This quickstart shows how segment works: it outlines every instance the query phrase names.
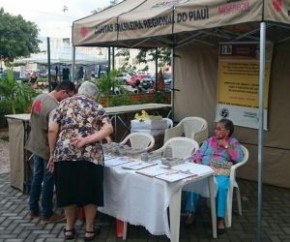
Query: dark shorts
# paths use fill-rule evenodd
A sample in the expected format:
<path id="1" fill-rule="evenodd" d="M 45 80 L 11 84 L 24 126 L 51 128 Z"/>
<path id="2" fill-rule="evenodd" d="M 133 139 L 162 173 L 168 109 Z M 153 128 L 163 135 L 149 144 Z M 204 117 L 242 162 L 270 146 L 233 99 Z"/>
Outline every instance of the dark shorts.
<path id="1" fill-rule="evenodd" d="M 82 160 L 84 161 L 61 161 L 55 163 L 55 174 L 56 188 L 57 204 L 59 207 L 63 207 L 71 205 L 76 205 L 80 207 L 90 204 L 94 204 L 98 206 L 103 206 L 103 166 L 94 164 L 94 163 Z"/>

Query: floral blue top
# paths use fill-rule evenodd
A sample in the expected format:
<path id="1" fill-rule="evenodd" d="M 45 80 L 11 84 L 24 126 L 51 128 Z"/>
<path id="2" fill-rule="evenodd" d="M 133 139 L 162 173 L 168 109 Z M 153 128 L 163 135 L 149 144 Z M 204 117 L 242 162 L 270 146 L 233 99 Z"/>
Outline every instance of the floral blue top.
<path id="1" fill-rule="evenodd" d="M 75 136 L 80 136 L 85 137 L 94 133 L 95 132 L 100 130 L 103 124 L 111 122 L 108 115 L 102 106 L 93 100 L 81 95 L 79 95 L 63 100 L 56 110 L 52 118 L 53 121 L 59 123 L 59 135 L 57 141 L 54 155 L 55 157 L 55 161 L 63 161 L 70 160 L 68 161 L 87 160 L 94 163 L 103 165 L 104 161 L 104 156 L 102 146 L 99 142 L 88 144 L 81 148 L 78 148 L 72 145 L 70 139 Z"/>
<path id="2" fill-rule="evenodd" d="M 210 161 L 212 160 L 219 161 L 230 161 L 234 163 L 237 163 L 243 160 L 244 154 L 241 148 L 241 146 L 239 142 L 236 138 L 232 137 L 230 137 L 228 141 L 230 146 L 233 150 L 230 155 L 226 148 L 223 147 L 218 145 L 218 140 L 215 135 L 206 140 L 202 145 L 199 150 L 196 151 L 193 155 L 193 161 L 207 165 L 210 165 Z"/>

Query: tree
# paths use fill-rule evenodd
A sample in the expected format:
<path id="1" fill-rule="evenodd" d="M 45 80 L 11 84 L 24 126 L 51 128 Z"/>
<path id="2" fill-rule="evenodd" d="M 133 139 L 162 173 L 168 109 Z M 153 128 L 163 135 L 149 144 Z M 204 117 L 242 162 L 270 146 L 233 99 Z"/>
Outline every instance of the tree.
<path id="1" fill-rule="evenodd" d="M 158 60 L 158 63 L 159 67 L 165 66 L 167 65 L 171 65 L 171 49 L 169 48 L 158 48 L 157 50 L 155 49 L 141 49 L 136 57 L 138 63 L 145 63 L 145 64 L 149 61 L 153 61 Z"/>
<path id="2" fill-rule="evenodd" d="M 30 21 L 25 21 L 21 15 L 15 16 L 5 13 L 3 7 L 0 10 L 0 53 L 1 59 L 8 63 L 12 61 L 18 57 L 28 57 L 31 53 L 35 53 L 39 51 L 38 44 L 41 42 L 37 38 L 39 30 L 36 24 Z"/>

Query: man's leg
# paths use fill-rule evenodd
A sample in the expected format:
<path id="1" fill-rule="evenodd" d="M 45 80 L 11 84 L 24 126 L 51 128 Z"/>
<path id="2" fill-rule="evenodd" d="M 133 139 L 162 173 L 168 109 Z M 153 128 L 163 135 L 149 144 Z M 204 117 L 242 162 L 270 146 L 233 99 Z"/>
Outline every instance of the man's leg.
<path id="1" fill-rule="evenodd" d="M 46 166 L 47 166 L 47 161 L 43 161 L 43 167 L 44 175 L 42 189 L 42 215 L 44 219 L 48 219 L 53 213 L 53 192 L 55 183 L 54 181 L 54 177 L 53 173 L 49 172 Z"/>
<path id="2" fill-rule="evenodd" d="M 39 201 L 41 192 L 41 188 L 43 179 L 43 162 L 44 162 L 42 158 L 36 155 L 33 156 L 34 165 L 34 169 L 33 176 L 31 184 L 30 195 L 29 200 L 30 214 L 31 218 L 33 218 L 39 215 Z"/>
<path id="3" fill-rule="evenodd" d="M 65 220 L 65 218 L 64 214 L 57 214 L 53 212 L 53 198 L 55 181 L 54 178 L 54 174 L 49 172 L 47 168 L 47 161 L 43 162 L 44 166 L 43 165 L 44 172 L 44 176 L 42 190 L 42 215 L 45 223 L 53 223 L 60 222 Z"/>

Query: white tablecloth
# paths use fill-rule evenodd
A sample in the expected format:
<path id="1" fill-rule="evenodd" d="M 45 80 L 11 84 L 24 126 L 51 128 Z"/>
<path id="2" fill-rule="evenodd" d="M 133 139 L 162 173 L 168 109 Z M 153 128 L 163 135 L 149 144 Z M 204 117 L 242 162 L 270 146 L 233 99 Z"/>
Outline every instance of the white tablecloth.
<path id="1" fill-rule="evenodd" d="M 178 192 L 181 192 L 182 187 L 186 184 L 187 190 L 194 191 L 204 196 L 209 197 L 209 192 L 208 177 L 212 175 L 212 171 L 209 167 L 204 168 L 200 165 L 192 164 L 195 170 L 204 169 L 199 172 L 200 176 L 193 180 L 187 179 L 172 183 L 167 182 L 159 179 L 139 174 L 134 171 L 124 170 L 121 166 L 113 167 L 105 167 L 104 188 L 104 207 L 100 208 L 100 211 L 106 214 L 110 215 L 134 225 L 143 225 L 151 234 L 158 235 L 166 234 L 169 239 L 171 235 L 168 222 L 168 216 L 167 209 L 169 206 L 173 195 Z"/>

